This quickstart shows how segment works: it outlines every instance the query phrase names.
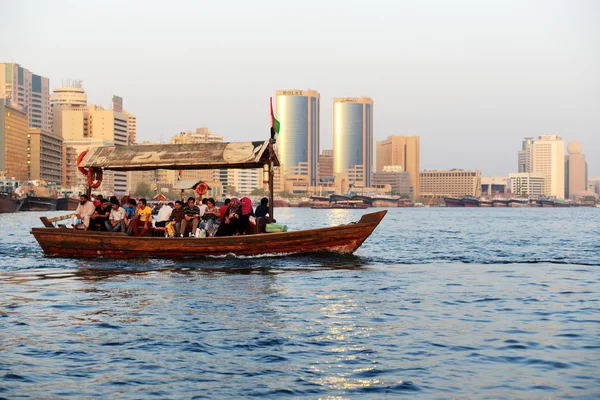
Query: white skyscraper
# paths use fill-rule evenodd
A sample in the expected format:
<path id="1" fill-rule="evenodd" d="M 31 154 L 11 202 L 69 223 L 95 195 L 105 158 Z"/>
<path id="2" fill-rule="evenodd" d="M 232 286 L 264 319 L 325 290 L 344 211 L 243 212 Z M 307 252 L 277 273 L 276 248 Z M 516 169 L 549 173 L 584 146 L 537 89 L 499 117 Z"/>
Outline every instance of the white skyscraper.
<path id="1" fill-rule="evenodd" d="M 534 158 L 533 173 L 544 175 L 545 187 L 545 195 L 550 196 L 555 196 L 558 198 L 564 198 L 565 182 L 565 171 L 564 167 L 565 157 L 565 149 L 564 142 L 560 136 L 556 135 L 544 135 L 538 136 L 534 144 Z"/>

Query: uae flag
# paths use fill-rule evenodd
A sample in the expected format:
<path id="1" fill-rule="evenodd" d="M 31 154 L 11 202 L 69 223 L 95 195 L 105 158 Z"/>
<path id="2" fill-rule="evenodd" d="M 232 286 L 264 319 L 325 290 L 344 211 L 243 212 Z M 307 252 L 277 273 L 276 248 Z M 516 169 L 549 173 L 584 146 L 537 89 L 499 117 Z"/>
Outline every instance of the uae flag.
<path id="1" fill-rule="evenodd" d="M 272 124 L 272 130 L 277 134 L 279 134 L 280 128 L 280 123 L 274 116 L 272 101 L 272 96 L 270 99 L 270 109 Z"/>

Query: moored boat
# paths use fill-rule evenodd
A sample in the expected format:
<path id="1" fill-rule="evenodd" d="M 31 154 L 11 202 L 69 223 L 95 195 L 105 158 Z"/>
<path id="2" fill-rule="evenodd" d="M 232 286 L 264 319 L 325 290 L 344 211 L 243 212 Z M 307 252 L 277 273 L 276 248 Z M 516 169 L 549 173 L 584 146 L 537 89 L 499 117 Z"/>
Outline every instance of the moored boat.
<path id="1" fill-rule="evenodd" d="M 508 207 L 509 203 L 509 199 L 501 198 L 494 198 L 492 201 L 493 207 L 500 207 L 505 208 L 503 207 Z"/>
<path id="2" fill-rule="evenodd" d="M 23 201 L 23 198 L 19 197 L 15 191 L 15 190 L 19 185 L 18 180 L 5 177 L 3 174 L 0 178 L 0 213 L 10 213 L 18 211 L 22 205 Z"/>
<path id="3" fill-rule="evenodd" d="M 400 206 L 399 202 L 401 201 L 400 197 L 392 196 L 376 196 L 372 198 L 371 206 L 376 207 L 383 207 L 387 208 L 394 207 L 398 207 Z M 405 202 L 404 204 L 404 201 L 402 206 L 407 206 Z"/>
<path id="4" fill-rule="evenodd" d="M 529 207 L 529 199 L 513 198 L 509 200 L 509 202 L 508 206 L 512 208 L 523 207 Z"/>
<path id="5" fill-rule="evenodd" d="M 444 201 L 447 207 L 464 207 L 464 205 L 461 200 L 461 199 L 454 197 L 443 197 Z"/>
<path id="6" fill-rule="evenodd" d="M 482 197 L 482 198 L 479 199 L 479 206 L 482 207 L 492 207 L 493 205 L 492 201 L 490 199 Z"/>
<path id="7" fill-rule="evenodd" d="M 553 200 L 549 199 L 543 199 L 539 200 L 541 202 L 541 206 L 545 208 L 550 208 L 555 206 L 555 204 Z"/>
<path id="8" fill-rule="evenodd" d="M 56 186 L 40 181 L 29 181 L 17 189 L 17 193 L 25 196 L 23 203 L 19 211 L 55 211 L 57 208 L 57 198 L 58 198 Z"/>
<path id="9" fill-rule="evenodd" d="M 473 196 L 463 196 L 465 197 L 461 198 L 461 202 L 463 203 L 464 207 L 472 208 L 473 207 L 478 207 L 480 206 L 479 201 L 479 199 Z"/>

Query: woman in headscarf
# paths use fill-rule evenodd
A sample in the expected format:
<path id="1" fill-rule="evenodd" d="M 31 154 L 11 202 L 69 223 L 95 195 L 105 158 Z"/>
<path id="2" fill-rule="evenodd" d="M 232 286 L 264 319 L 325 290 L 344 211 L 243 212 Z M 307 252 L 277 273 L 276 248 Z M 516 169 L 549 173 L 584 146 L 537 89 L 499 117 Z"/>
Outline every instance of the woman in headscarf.
<path id="1" fill-rule="evenodd" d="M 225 217 L 223 221 L 219 226 L 214 236 L 231 236 L 235 235 L 238 231 L 238 227 L 241 215 L 242 215 L 241 206 L 241 202 L 236 198 L 232 198 L 229 204 L 229 206 L 225 212 Z"/>
<path id="2" fill-rule="evenodd" d="M 215 200 L 212 198 L 208 198 L 206 204 L 207 208 L 202 217 L 199 227 L 200 229 L 204 229 L 206 232 L 206 236 L 210 237 L 214 236 L 218 229 L 220 222 L 220 216 L 219 209 L 215 205 Z"/>
<path id="3" fill-rule="evenodd" d="M 254 213 L 252 205 L 252 201 L 247 197 L 243 197 L 241 200 L 241 215 L 238 226 L 238 230 L 241 235 L 252 233 L 251 230 L 250 217 L 254 217 Z"/>

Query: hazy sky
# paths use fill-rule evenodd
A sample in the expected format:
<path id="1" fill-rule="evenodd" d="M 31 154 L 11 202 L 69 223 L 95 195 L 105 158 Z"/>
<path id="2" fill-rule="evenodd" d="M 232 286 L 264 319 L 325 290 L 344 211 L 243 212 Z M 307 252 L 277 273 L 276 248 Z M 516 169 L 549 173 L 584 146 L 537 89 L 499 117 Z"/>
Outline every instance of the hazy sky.
<path id="1" fill-rule="evenodd" d="M 567 145 L 573 139 L 581 142 L 588 161 L 590 176 L 600 175 L 600 0 L 410 1 L 394 0 L 208 1 L 26 1 L 0 0 L 0 62 L 13 61 L 50 79 L 52 89 L 68 78 L 82 80 L 90 102 L 109 107 L 112 94 L 123 96 L 125 108 L 138 116 L 138 141 L 168 139 L 179 132 L 205 126 L 229 141 L 268 138 L 270 124 L 268 102 L 277 89 L 315 89 L 321 93 L 321 149 L 332 148 L 333 97 L 370 96 L 374 101 L 374 138 L 381 141 L 389 135 L 419 135 L 421 139 L 421 169 L 478 168 L 485 176 L 515 173 L 521 137 L 559 133 Z"/>

